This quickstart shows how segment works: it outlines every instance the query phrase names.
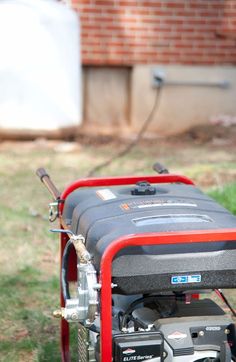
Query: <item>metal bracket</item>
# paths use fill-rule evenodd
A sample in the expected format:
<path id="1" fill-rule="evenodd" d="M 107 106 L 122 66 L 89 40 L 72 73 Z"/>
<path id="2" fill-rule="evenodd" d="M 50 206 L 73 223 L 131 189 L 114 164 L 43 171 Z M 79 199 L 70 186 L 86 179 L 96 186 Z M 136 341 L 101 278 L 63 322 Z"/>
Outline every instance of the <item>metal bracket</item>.
<path id="1" fill-rule="evenodd" d="M 64 202 L 64 200 L 58 199 L 59 200 L 49 203 L 49 220 L 50 222 L 54 222 L 59 216 L 59 204 L 65 203 Z"/>

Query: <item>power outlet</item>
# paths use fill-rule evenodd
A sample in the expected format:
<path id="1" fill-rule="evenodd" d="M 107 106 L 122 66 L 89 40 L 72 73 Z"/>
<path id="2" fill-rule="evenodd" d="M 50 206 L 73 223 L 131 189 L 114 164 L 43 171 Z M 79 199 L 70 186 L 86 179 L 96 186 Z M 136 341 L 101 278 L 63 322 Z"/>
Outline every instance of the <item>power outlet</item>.
<path id="1" fill-rule="evenodd" d="M 166 78 L 166 73 L 163 68 L 153 68 L 152 71 L 152 87 L 157 88 L 159 88 L 161 84 L 163 84 Z"/>

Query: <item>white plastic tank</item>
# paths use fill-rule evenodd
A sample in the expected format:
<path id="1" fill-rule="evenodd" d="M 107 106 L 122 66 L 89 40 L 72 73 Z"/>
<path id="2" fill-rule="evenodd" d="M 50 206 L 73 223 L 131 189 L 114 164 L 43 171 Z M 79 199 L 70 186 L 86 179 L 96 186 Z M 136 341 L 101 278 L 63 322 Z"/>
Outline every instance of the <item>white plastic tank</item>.
<path id="1" fill-rule="evenodd" d="M 78 126 L 81 122 L 82 115 L 81 84 L 80 40 L 79 31 L 79 22 L 78 15 L 65 4 L 54 0 L 0 0 L 0 129 L 17 130 L 55 130 L 65 127 Z"/>

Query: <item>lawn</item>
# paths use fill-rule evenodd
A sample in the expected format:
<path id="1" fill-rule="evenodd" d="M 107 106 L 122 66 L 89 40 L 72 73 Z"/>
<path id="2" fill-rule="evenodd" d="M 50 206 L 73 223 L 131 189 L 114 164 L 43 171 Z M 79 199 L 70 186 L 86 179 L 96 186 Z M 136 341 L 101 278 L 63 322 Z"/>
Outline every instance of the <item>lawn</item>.
<path id="1" fill-rule="evenodd" d="M 5 142 L 0 144 L 0 176 L 1 204 L 0 215 L 1 219 L 0 290 L 0 362 L 60 361 L 58 329 L 58 320 L 53 320 L 52 311 L 57 308 L 59 303 L 58 264 L 58 243 L 57 236 L 50 234 L 49 230 L 51 226 L 47 220 L 47 205 L 51 198 L 35 175 L 35 170 L 42 165 L 47 169 L 60 191 L 69 183 L 82 176 L 86 175 L 92 167 L 104 161 L 110 154 L 123 147 L 120 142 L 102 143 L 94 145 L 87 142 L 80 145 L 74 144 L 63 144 L 53 141 L 36 140 L 36 142 L 20 143 Z M 201 187 L 208 192 L 227 208 L 236 213 L 236 153 L 229 147 L 217 146 L 211 143 L 203 144 L 196 144 L 181 140 L 173 142 L 158 140 L 144 141 L 139 147 L 134 148 L 130 154 L 113 162 L 110 166 L 103 170 L 99 171 L 99 175 L 149 174 L 153 172 L 151 168 L 153 163 L 158 160 L 164 163 L 173 172 L 183 174 L 192 178 Z M 227 295 L 236 303 L 235 293 L 228 290 Z"/>

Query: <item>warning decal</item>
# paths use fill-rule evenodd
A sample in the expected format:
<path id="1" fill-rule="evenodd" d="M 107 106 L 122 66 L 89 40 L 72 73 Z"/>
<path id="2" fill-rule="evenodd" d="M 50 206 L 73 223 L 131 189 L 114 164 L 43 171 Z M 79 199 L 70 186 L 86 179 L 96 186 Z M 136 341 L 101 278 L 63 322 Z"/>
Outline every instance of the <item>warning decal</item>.
<path id="1" fill-rule="evenodd" d="M 117 198 L 115 194 L 109 189 L 101 189 L 96 191 L 97 196 L 104 201 L 106 201 L 110 200 L 115 199 Z"/>

